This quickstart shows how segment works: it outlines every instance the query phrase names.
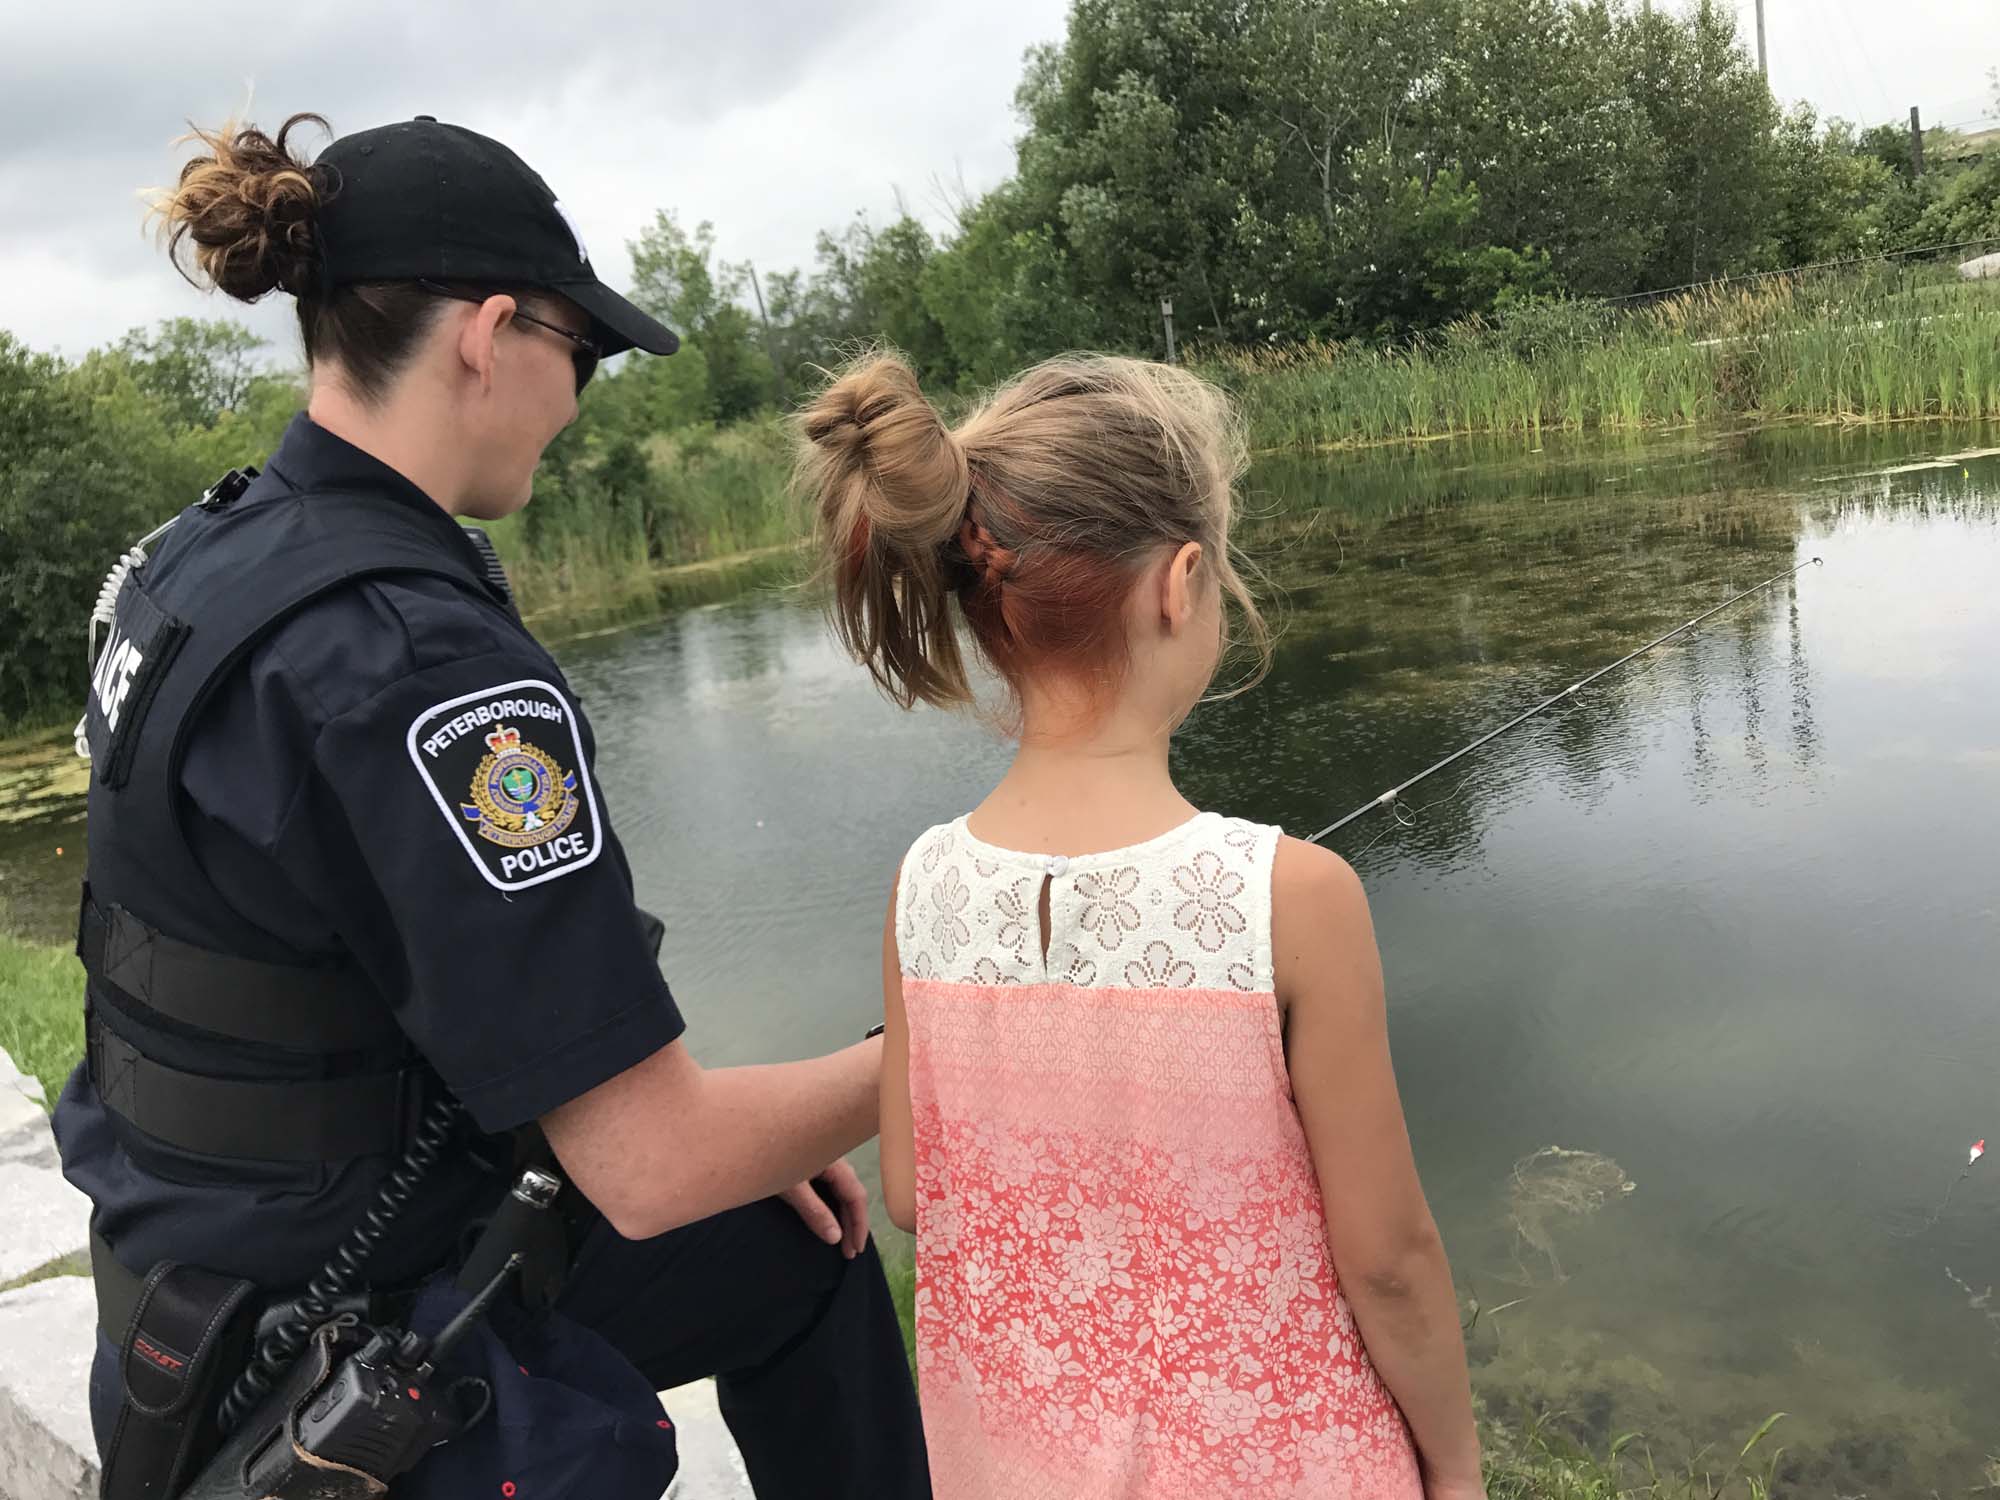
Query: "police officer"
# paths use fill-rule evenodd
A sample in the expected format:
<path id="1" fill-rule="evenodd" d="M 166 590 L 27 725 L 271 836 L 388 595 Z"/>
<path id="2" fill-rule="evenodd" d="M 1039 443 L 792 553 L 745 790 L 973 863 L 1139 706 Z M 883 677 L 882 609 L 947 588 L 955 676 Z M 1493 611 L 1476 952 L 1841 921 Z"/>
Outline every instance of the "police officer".
<path id="1" fill-rule="evenodd" d="M 261 474 L 235 476 L 186 512 L 124 587 L 91 684 L 89 862 L 78 947 L 88 973 L 88 1051 L 54 1116 L 68 1177 L 91 1197 L 101 1318 L 91 1404 L 101 1449 L 127 1431 L 122 1480 L 199 1436 L 186 1422 L 162 1432 L 140 1386 L 194 1360 L 199 1317 L 181 1347 L 144 1331 L 169 1296 L 151 1280 L 174 1264 L 253 1284 L 256 1302 L 286 1306 L 367 1218 L 399 1167 L 420 1179 L 366 1243 L 365 1286 L 382 1295 L 446 1277 L 535 1150 L 561 1180 L 567 1269 L 548 1321 L 578 1333 L 565 1355 L 630 1365 L 648 1392 L 711 1373 L 760 1497 L 929 1494 L 914 1393 L 858 1182 L 838 1159 L 875 1133 L 879 1040 L 790 1065 L 705 1070 L 691 1057 L 593 767 L 593 733 L 557 664 L 525 629 L 491 560 L 460 520 L 500 518 L 527 504 L 533 471 L 604 355 L 674 352 L 676 336 L 598 281 L 575 221 L 540 178 L 499 142 L 426 117 L 337 139 L 309 163 L 291 140 L 317 117 L 297 116 L 273 136 L 238 126 L 212 132 L 157 208 L 183 271 L 247 302 L 279 289 L 296 299 L 312 391 Z M 504 1466 L 525 1461 L 519 1412 L 436 1451 L 476 1493 L 542 1496 Z M 395 1493 L 425 1495 L 426 1460 Z"/>

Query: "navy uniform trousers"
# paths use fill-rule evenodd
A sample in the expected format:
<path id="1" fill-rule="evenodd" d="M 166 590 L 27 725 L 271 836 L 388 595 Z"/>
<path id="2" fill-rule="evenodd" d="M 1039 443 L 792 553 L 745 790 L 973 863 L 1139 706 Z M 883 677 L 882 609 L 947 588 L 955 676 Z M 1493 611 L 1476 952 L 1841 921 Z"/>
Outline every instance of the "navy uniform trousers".
<path id="1" fill-rule="evenodd" d="M 660 1390 L 713 1374 L 723 1417 L 737 1441 L 758 1500 L 898 1500 L 931 1495 L 919 1413 L 893 1304 L 874 1243 L 851 1261 L 810 1233 L 789 1205 L 769 1198 L 642 1241 L 626 1241 L 599 1218 L 585 1233 L 558 1310 L 608 1339 Z"/>

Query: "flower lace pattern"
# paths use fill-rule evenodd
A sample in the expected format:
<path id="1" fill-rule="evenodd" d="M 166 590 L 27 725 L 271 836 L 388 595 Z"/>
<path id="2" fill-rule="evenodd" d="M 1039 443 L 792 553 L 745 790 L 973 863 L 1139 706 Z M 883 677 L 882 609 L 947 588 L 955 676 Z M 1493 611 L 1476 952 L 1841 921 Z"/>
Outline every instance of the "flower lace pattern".
<path id="1" fill-rule="evenodd" d="M 1289 1088 L 1272 978 L 1269 886 L 1279 830 L 1207 814 L 1133 849 L 1064 860 L 997 849 L 974 839 L 961 821 L 928 831 L 905 862 L 895 926 L 909 1027 L 916 1156 L 918 1364 L 934 1490 L 941 1499 L 1421 1500 L 1417 1458 L 1402 1416 L 1371 1365 L 1332 1268 L 1317 1180 Z M 1044 956 L 1037 908 L 1046 885 L 1051 927 Z"/>

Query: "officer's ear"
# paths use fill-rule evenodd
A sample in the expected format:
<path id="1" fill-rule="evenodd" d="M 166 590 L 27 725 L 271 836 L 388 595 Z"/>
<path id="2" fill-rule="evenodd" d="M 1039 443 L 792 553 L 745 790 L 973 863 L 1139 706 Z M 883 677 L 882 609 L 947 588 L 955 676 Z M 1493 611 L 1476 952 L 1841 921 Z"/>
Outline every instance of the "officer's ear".
<path id="1" fill-rule="evenodd" d="M 514 318 L 518 303 L 511 295 L 497 294 L 487 298 L 476 306 L 461 328 L 459 338 L 459 353 L 466 366 L 480 377 L 483 394 L 491 391 L 497 360 L 497 334 Z"/>

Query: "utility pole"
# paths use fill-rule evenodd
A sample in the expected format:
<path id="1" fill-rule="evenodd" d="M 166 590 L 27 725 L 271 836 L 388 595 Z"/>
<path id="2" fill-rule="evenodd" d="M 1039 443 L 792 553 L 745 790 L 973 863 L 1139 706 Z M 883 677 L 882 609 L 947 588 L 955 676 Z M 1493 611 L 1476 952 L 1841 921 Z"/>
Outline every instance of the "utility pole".
<path id="1" fill-rule="evenodd" d="M 1925 166 L 1922 131 L 1919 106 L 1912 106 L 1910 112 L 1911 157 L 1914 176 L 1920 178 L 1925 173 Z"/>
<path id="2" fill-rule="evenodd" d="M 1765 0 L 1756 0 L 1756 20 L 1758 59 L 1761 73 L 1768 85 L 1768 67 L 1766 43 L 1765 14 Z"/>
<path id="3" fill-rule="evenodd" d="M 1177 362 L 1173 323 L 1173 304 L 1171 298 L 1161 297 L 1160 308 L 1165 333 L 1166 361 L 1171 364 Z"/>
<path id="4" fill-rule="evenodd" d="M 788 385 L 775 345 L 758 276 L 753 262 L 746 261 L 756 300 L 768 358 L 772 366 L 778 386 L 781 404 L 789 407 L 790 401 Z"/>

